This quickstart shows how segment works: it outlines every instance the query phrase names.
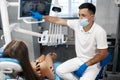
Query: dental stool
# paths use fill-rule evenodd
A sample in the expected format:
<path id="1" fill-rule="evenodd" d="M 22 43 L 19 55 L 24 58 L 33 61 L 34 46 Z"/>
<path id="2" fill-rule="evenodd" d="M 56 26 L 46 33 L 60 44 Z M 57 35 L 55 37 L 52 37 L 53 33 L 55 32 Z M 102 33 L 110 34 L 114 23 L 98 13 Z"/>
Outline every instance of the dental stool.
<path id="1" fill-rule="evenodd" d="M 96 78 L 96 80 L 99 80 L 101 78 L 104 80 L 105 76 L 106 78 L 105 74 L 106 76 L 105 70 L 106 72 L 107 65 L 112 59 L 112 55 L 109 51 L 107 54 L 107 56 L 104 60 L 100 61 L 100 66 L 102 67 L 99 73 Z"/>
<path id="2" fill-rule="evenodd" d="M 21 72 L 22 70 L 21 66 L 19 65 L 19 61 L 15 59 L 11 58 L 0 58 L 0 80 L 17 80 L 19 77 L 20 76 L 16 76 L 16 77 L 11 74 L 14 72 Z"/>
<path id="3" fill-rule="evenodd" d="M 111 61 L 112 57 L 111 53 L 109 51 L 107 54 L 107 57 L 101 61 L 100 62 L 101 69 L 99 73 L 96 78 L 96 80 L 99 80 L 102 76 L 104 79 L 105 75 L 104 77 L 105 73 L 104 75 L 105 71 L 106 65 Z M 79 76 L 79 72 L 75 73 L 74 73 L 77 77 L 81 77 Z M 78 69 L 77 71 L 79 71 Z"/>

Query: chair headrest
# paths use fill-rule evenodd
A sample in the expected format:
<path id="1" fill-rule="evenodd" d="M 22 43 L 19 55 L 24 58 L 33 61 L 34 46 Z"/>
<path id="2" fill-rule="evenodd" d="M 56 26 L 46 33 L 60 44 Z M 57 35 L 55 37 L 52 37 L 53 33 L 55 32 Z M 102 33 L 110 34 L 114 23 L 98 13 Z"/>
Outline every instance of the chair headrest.
<path id="1" fill-rule="evenodd" d="M 11 58 L 0 58 L 0 70 L 6 73 L 12 73 L 13 70 L 19 72 L 23 71 L 22 70 L 21 66 L 20 65 L 18 60 Z"/>

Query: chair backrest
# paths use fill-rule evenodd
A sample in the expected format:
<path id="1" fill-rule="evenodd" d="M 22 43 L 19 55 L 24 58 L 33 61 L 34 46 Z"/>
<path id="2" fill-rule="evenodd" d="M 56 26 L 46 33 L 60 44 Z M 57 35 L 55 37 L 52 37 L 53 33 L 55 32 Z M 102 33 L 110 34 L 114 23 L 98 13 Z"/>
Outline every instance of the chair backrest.
<path id="1" fill-rule="evenodd" d="M 22 70 L 21 66 L 19 65 L 19 61 L 17 59 L 11 58 L 3 58 L 2 56 L 4 49 L 5 48 L 0 48 L 0 70 L 1 70 L 5 72 L 11 72 L 11 70 L 14 70 L 18 72 L 21 72 Z"/>
<path id="2" fill-rule="evenodd" d="M 96 78 L 96 80 L 97 80 L 101 77 L 105 66 L 110 62 L 112 58 L 112 55 L 109 51 L 107 54 L 107 57 L 101 61 L 100 62 L 100 66 L 102 67 L 99 73 Z"/>
<path id="3" fill-rule="evenodd" d="M 22 70 L 21 66 L 19 65 L 19 61 L 15 59 L 11 58 L 0 58 L 0 70 L 4 72 L 5 73 L 12 73 L 13 69 L 14 70 L 18 72 L 21 72 Z"/>
<path id="4" fill-rule="evenodd" d="M 1 57 L 0 60 L 0 80 L 9 80 L 7 79 L 11 80 L 19 80 L 17 79 L 13 79 L 13 76 L 12 75 L 14 74 L 11 74 L 15 71 L 16 72 L 21 72 L 22 70 L 21 66 L 20 65 L 18 60 L 11 58 L 5 58 Z M 12 79 L 11 79 L 11 78 L 12 78 Z"/>

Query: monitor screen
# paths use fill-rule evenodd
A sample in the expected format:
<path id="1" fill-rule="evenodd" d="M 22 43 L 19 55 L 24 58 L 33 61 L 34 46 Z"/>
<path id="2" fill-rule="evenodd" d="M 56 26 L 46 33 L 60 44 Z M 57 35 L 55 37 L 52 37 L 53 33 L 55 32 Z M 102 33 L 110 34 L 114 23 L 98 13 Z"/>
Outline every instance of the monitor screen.
<path id="1" fill-rule="evenodd" d="M 18 18 L 20 19 L 27 18 L 31 18 L 31 13 L 29 12 L 30 10 L 39 12 L 44 15 L 49 15 L 50 10 L 51 6 L 51 1 L 53 0 L 19 0 L 18 14 Z"/>

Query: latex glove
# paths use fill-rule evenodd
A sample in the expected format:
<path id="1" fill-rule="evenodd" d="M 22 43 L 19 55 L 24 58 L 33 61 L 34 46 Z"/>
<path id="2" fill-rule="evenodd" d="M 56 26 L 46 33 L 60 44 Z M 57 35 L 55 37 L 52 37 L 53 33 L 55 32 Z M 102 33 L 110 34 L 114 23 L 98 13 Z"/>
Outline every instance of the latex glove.
<path id="1" fill-rule="evenodd" d="M 41 13 L 32 11 L 31 9 L 30 12 L 31 13 L 33 18 L 37 19 L 42 20 L 43 16 Z"/>
<path id="2" fill-rule="evenodd" d="M 80 66 L 78 70 L 74 72 L 76 76 L 77 75 L 79 77 L 81 77 L 84 73 L 88 66 L 87 66 L 85 62 L 84 64 Z"/>

